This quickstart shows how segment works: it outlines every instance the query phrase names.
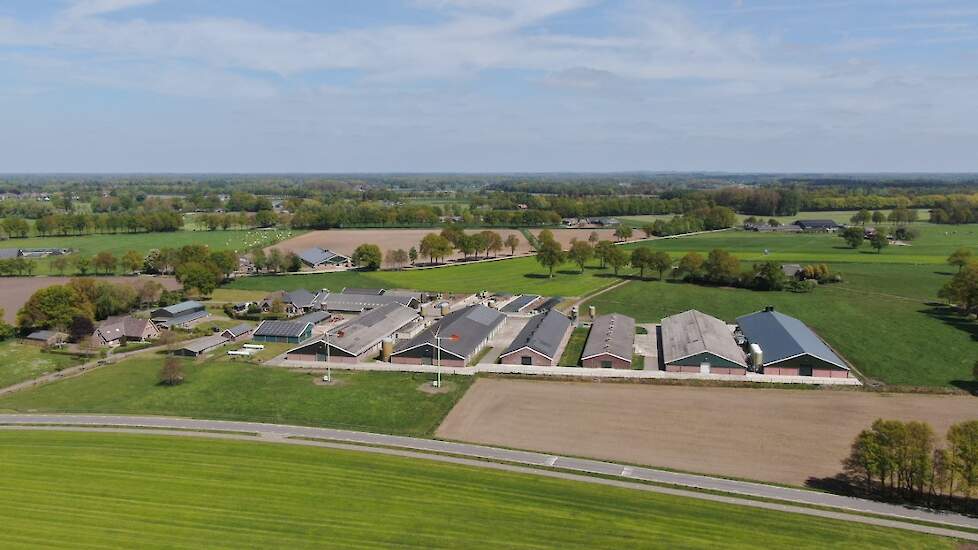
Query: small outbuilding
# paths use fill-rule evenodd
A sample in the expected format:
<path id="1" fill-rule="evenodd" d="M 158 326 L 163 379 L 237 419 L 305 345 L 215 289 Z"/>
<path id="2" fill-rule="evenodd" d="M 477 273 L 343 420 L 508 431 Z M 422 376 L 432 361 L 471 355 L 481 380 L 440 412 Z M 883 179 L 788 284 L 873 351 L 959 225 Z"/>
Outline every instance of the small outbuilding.
<path id="1" fill-rule="evenodd" d="M 850 376 L 850 369 L 845 361 L 840 357 L 813 331 L 800 320 L 775 311 L 773 307 L 768 307 L 763 311 L 740 317 L 737 320 L 740 330 L 750 346 L 754 369 L 767 374 L 797 376 L 832 377 L 846 378 Z"/>
<path id="2" fill-rule="evenodd" d="M 205 305 L 196 301 L 186 301 L 176 304 L 151 311 L 151 320 L 159 327 L 169 328 L 178 327 L 184 327 L 197 320 L 208 316 Z"/>
<path id="3" fill-rule="evenodd" d="M 197 357 L 202 355 L 227 343 L 229 340 L 222 335 L 213 335 L 184 342 L 181 346 L 173 350 L 171 354 L 175 355 L 189 357 Z"/>
<path id="4" fill-rule="evenodd" d="M 438 363 L 439 351 L 441 366 L 463 367 L 488 345 L 489 341 L 504 325 L 506 316 L 498 311 L 479 304 L 476 304 L 447 314 L 436 323 L 424 330 L 416 336 L 398 345 L 390 359 L 392 363 L 433 365 Z"/>
<path id="5" fill-rule="evenodd" d="M 236 341 L 245 338 L 251 334 L 254 327 L 247 323 L 243 323 L 236 326 L 223 330 L 220 334 L 230 341 Z"/>
<path id="6" fill-rule="evenodd" d="M 40 346 L 56 346 L 65 342 L 67 338 L 66 334 L 57 331 L 45 330 L 40 330 L 28 334 L 25 338 L 26 342 Z"/>
<path id="7" fill-rule="evenodd" d="M 628 369 L 632 368 L 632 358 L 634 349 L 635 323 L 633 318 L 616 313 L 596 317 L 591 326 L 581 359 L 582 366 L 588 368 L 607 368 Z"/>
<path id="8" fill-rule="evenodd" d="M 661 325 L 661 336 L 663 363 L 666 371 L 693 373 L 746 375 L 747 365 L 743 351 L 737 343 L 730 328 L 725 322 L 696 310 L 690 310 L 663 319 Z"/>
<path id="9" fill-rule="evenodd" d="M 328 249 L 323 249 L 316 247 L 312 247 L 296 253 L 301 261 L 307 265 L 314 268 L 329 266 L 351 265 L 351 260 L 349 257 L 339 254 Z"/>
<path id="10" fill-rule="evenodd" d="M 551 308 L 547 313 L 537 315 L 529 320 L 507 349 L 499 357 L 499 363 L 514 365 L 555 366 L 559 358 L 558 354 L 570 334 L 571 322 L 568 318 L 556 310 Z"/>

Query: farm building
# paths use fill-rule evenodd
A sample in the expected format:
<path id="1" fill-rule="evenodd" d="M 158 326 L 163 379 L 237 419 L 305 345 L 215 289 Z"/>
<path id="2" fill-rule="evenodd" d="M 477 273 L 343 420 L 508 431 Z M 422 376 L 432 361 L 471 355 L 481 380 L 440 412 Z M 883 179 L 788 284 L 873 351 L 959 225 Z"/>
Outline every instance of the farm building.
<path id="1" fill-rule="evenodd" d="M 308 322 L 304 323 L 299 323 L 292 321 L 283 321 L 265 320 L 260 323 L 253 333 L 252 340 L 256 342 L 299 343 L 309 339 L 312 335 L 313 324 Z"/>
<path id="2" fill-rule="evenodd" d="M 808 327 L 799 320 L 776 311 L 771 306 L 763 311 L 740 317 L 737 321 L 741 331 L 750 345 L 755 369 L 765 374 L 826 377 L 850 377 L 850 369 L 843 360 Z"/>
<path id="3" fill-rule="evenodd" d="M 544 366 L 554 366 L 559 358 L 558 353 L 562 345 L 570 333 L 571 321 L 565 316 L 552 308 L 548 313 L 535 316 L 529 321 L 506 350 L 498 357 L 501 364 Z"/>
<path id="4" fill-rule="evenodd" d="M 457 367 L 464 366 L 481 351 L 503 325 L 506 318 L 504 314 L 482 305 L 477 304 L 446 314 L 439 322 L 423 331 L 416 336 L 398 345 L 391 357 L 391 362 L 405 364 L 437 364 L 439 348 L 441 365 Z"/>
<path id="5" fill-rule="evenodd" d="M 331 294 L 325 298 L 324 307 L 331 312 L 359 313 L 393 303 L 416 309 L 420 306 L 419 300 L 415 297 L 408 294 L 354 294 L 342 293 L 340 294 Z"/>
<path id="6" fill-rule="evenodd" d="M 204 305 L 196 301 L 185 301 L 180 303 L 153 310 L 151 313 L 151 319 L 158 326 L 166 328 L 180 327 L 207 316 L 208 314 Z"/>
<path id="7" fill-rule="evenodd" d="M 582 367 L 593 368 L 607 368 L 630 369 L 632 365 L 632 358 L 634 346 L 635 322 L 633 318 L 616 313 L 596 317 L 593 322 L 581 358 Z"/>
<path id="8" fill-rule="evenodd" d="M 350 294 L 373 295 L 381 295 L 385 293 L 387 289 L 379 288 L 356 288 L 351 287 L 342 289 L 341 294 Z"/>
<path id="9" fill-rule="evenodd" d="M 792 224 L 804 231 L 837 231 L 841 226 L 835 221 L 826 219 L 808 219 L 804 220 L 797 220 Z"/>
<path id="10" fill-rule="evenodd" d="M 180 347 L 173 350 L 172 353 L 174 355 L 190 357 L 197 357 L 228 342 L 227 338 L 221 335 L 214 335 L 191 340 L 183 343 Z"/>
<path id="11" fill-rule="evenodd" d="M 349 266 L 351 262 L 350 258 L 326 249 L 321 249 L 317 247 L 313 247 L 301 251 L 297 254 L 302 262 L 309 266 L 314 268 L 328 266 Z"/>
<path id="12" fill-rule="evenodd" d="M 329 312 L 322 310 L 315 310 L 290 320 L 293 322 L 298 323 L 311 323 L 315 326 L 328 321 L 332 316 Z"/>
<path id="13" fill-rule="evenodd" d="M 247 323 L 243 323 L 227 329 L 221 332 L 221 335 L 230 341 L 235 341 L 246 337 L 252 333 L 254 327 Z"/>
<path id="14" fill-rule="evenodd" d="M 695 310 L 691 310 L 662 319 L 661 326 L 662 356 L 665 370 L 671 372 L 726 374 L 745 375 L 747 371 L 747 366 L 743 351 L 735 340 L 732 331 L 723 321 Z"/>
<path id="15" fill-rule="evenodd" d="M 153 322 L 145 319 L 140 319 L 130 316 L 125 316 L 106 320 L 100 324 L 93 335 L 93 341 L 102 346 L 117 346 L 124 342 L 141 342 L 155 339 L 160 336 L 160 331 Z"/>
<path id="16" fill-rule="evenodd" d="M 25 342 L 41 346 L 55 346 L 63 343 L 67 339 L 67 335 L 60 332 L 48 330 L 41 330 L 30 333 L 25 338 Z"/>
<path id="17" fill-rule="evenodd" d="M 391 303 L 371 310 L 339 327 L 331 330 L 321 339 L 286 352 L 286 359 L 306 361 L 326 361 L 328 355 L 329 361 L 353 363 L 370 359 L 376 356 L 381 350 L 383 340 L 390 337 L 404 327 L 417 321 L 421 318 L 415 310 L 396 303 Z"/>
<path id="18" fill-rule="evenodd" d="M 500 311 L 507 313 L 525 313 L 531 305 L 541 298 L 539 295 L 522 295 L 510 301 L 500 308 Z"/>

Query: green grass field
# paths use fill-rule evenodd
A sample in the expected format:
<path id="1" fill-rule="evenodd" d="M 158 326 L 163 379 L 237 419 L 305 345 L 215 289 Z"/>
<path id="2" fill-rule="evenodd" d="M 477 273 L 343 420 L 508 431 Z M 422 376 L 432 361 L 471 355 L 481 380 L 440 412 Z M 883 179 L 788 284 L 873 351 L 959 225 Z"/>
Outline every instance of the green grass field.
<path id="1" fill-rule="evenodd" d="M 580 365 L 580 360 L 589 331 L 587 327 L 575 327 L 566 345 L 558 364 L 560 366 L 576 367 Z"/>
<path id="2" fill-rule="evenodd" d="M 416 389 L 431 377 L 399 373 L 371 372 L 345 372 L 332 374 L 340 383 L 334 386 L 314 385 L 315 376 L 282 369 L 229 361 L 224 358 L 185 362 L 185 383 L 174 388 L 157 385 L 162 356 L 153 354 L 127 360 L 78 377 L 42 386 L 0 398 L 0 411 L 55 411 L 85 413 L 151 414 L 320 426 L 419 436 L 430 435 L 471 383 L 471 376 L 449 377 L 455 390 L 447 394 L 431 395 Z"/>
<path id="3" fill-rule="evenodd" d="M 131 249 L 145 255 L 149 250 L 167 247 L 176 248 L 191 244 L 204 244 L 215 250 L 227 249 L 243 251 L 258 245 L 267 246 L 302 233 L 289 230 L 271 230 L 267 231 L 245 230 L 185 231 L 162 233 L 125 233 L 115 234 L 55 237 L 34 237 L 23 239 L 13 239 L 6 242 L 4 246 L 23 248 L 41 248 L 58 247 L 75 249 L 81 255 L 92 256 L 102 251 L 110 251 L 118 258 Z M 40 259 L 35 274 L 58 274 L 51 270 L 49 265 L 50 259 Z M 65 272 L 68 276 L 74 272 Z"/>
<path id="4" fill-rule="evenodd" d="M 868 377 L 896 385 L 929 386 L 948 386 L 971 380 L 971 369 L 978 351 L 978 325 L 949 314 L 943 309 L 912 299 L 880 294 L 862 286 L 858 284 L 825 285 L 811 293 L 763 292 L 727 288 L 707 287 L 675 282 L 635 281 L 598 296 L 584 306 L 594 305 L 599 313 L 618 312 L 635 317 L 640 322 L 657 322 L 663 317 L 690 309 L 696 309 L 731 322 L 739 316 L 773 305 L 780 311 L 799 318 L 808 324 Z"/>
<path id="5" fill-rule="evenodd" d="M 518 548 L 816 548 L 837 547 L 923 549 L 953 548 L 955 541 L 901 531 L 570 481 L 366 453 L 276 444 L 140 435 L 51 432 L 0 432 L 3 543 L 4 548 L 84 548 L 107 547 L 154 548 L 460 548 L 483 547 Z"/>
<path id="6" fill-rule="evenodd" d="M 68 367 L 81 363 L 77 358 L 66 355 L 43 352 L 41 348 L 34 345 L 21 343 L 13 340 L 0 343 L 0 388 L 8 386 Z"/>
<path id="7" fill-rule="evenodd" d="M 774 216 L 772 217 L 784 224 L 791 223 L 800 219 L 829 219 L 841 223 L 850 223 L 850 220 L 857 211 L 853 210 L 845 210 L 841 211 L 805 211 L 793 216 Z M 658 215 L 642 215 L 619 217 L 620 220 L 634 227 L 640 227 L 657 219 L 662 219 L 667 220 L 671 219 L 675 216 L 671 214 L 662 214 Z M 918 209 L 918 216 L 920 220 L 927 220 L 929 216 L 927 209 Z M 737 214 L 737 219 L 742 222 L 745 218 L 751 217 L 749 215 Z M 754 216 L 759 219 L 765 220 L 769 220 L 772 216 Z M 881 210 L 885 214 L 889 214 L 890 210 Z"/>
<path id="8" fill-rule="evenodd" d="M 326 288 L 337 291 L 345 287 L 369 287 L 406 288 L 430 291 L 461 292 L 477 292 L 482 290 L 537 294 L 551 296 L 579 296 L 615 283 L 612 271 L 589 267 L 582 276 L 576 266 L 568 264 L 558 269 L 552 279 L 548 277 L 548 272 L 538 264 L 534 258 L 516 258 L 500 261 L 422 270 L 361 272 L 355 271 L 321 274 L 311 274 L 252 277 L 236 280 L 226 287 L 235 290 L 291 290 L 299 288 L 314 289 Z M 631 273 L 630 269 L 623 269 L 621 273 Z"/>

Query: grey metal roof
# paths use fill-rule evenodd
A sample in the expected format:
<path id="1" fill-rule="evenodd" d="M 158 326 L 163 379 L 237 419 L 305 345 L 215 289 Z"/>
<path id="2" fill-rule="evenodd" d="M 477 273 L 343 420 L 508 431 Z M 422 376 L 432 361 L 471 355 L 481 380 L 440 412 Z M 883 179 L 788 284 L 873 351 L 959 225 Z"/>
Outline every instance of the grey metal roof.
<path id="1" fill-rule="evenodd" d="M 801 219 L 795 221 L 794 224 L 800 227 L 805 227 L 820 228 L 825 227 L 832 228 L 839 227 L 839 224 L 833 220 L 827 219 Z"/>
<path id="2" fill-rule="evenodd" d="M 535 308 L 537 311 L 546 312 L 556 307 L 562 301 L 562 297 L 552 297 L 538 305 Z"/>
<path id="3" fill-rule="evenodd" d="M 0 248 L 0 259 L 10 259 L 18 257 L 20 254 L 20 249 L 14 248 Z"/>
<path id="4" fill-rule="evenodd" d="M 197 309 L 200 309 L 205 307 L 202 303 L 190 300 L 192 301 L 186 301 L 160 308 L 152 312 L 154 316 L 164 315 L 177 316 L 183 313 Z"/>
<path id="5" fill-rule="evenodd" d="M 53 337 L 55 337 L 62 334 L 55 331 L 47 330 L 41 330 L 30 333 L 26 338 L 32 340 L 47 340 Z"/>
<path id="6" fill-rule="evenodd" d="M 394 353 L 395 355 L 416 347 L 427 344 L 436 345 L 435 333 L 443 337 L 457 335 L 459 340 L 442 339 L 439 344 L 443 350 L 459 357 L 464 358 L 475 352 L 494 329 L 504 322 L 506 317 L 501 313 L 480 304 L 476 304 L 447 314 L 436 324 L 426 329 L 414 337 L 399 344 Z"/>
<path id="7" fill-rule="evenodd" d="M 548 313 L 538 315 L 532 318 L 520 332 L 509 346 L 499 357 L 508 355 L 525 347 L 533 350 L 551 359 L 555 359 L 560 344 L 571 325 L 571 321 L 565 316 L 552 308 Z"/>
<path id="8" fill-rule="evenodd" d="M 329 312 L 321 310 L 317 310 L 290 320 L 293 322 L 318 324 L 328 319 L 332 316 Z"/>
<path id="9" fill-rule="evenodd" d="M 617 313 L 600 316 L 594 319 L 582 355 L 582 359 L 586 359 L 604 354 L 609 354 L 627 361 L 632 361 L 634 345 L 635 322 L 633 318 Z"/>
<path id="10" fill-rule="evenodd" d="M 200 311 L 194 311 L 181 315 L 169 318 L 163 318 L 162 320 L 156 321 L 159 325 L 166 327 L 176 326 L 184 324 L 207 316 L 208 314 L 205 309 Z"/>
<path id="11" fill-rule="evenodd" d="M 328 335 L 329 343 L 348 352 L 353 355 L 359 355 L 377 344 L 382 340 L 403 327 L 415 321 L 420 317 L 416 311 L 397 303 L 392 303 L 373 309 L 342 325 L 329 331 Z"/>
<path id="12" fill-rule="evenodd" d="M 330 257 L 320 248 L 313 247 L 298 252 L 297 254 L 302 261 L 312 266 L 317 266 L 327 262 Z"/>
<path id="13" fill-rule="evenodd" d="M 301 337 L 312 323 L 301 323 L 290 321 L 264 320 L 254 332 L 254 336 L 283 337 Z"/>
<path id="14" fill-rule="evenodd" d="M 697 354 L 707 352 L 747 368 L 743 352 L 734 339 L 732 332 L 723 321 L 695 310 L 691 310 L 662 319 L 661 323 L 663 358 L 666 365 Z"/>
<path id="15" fill-rule="evenodd" d="M 355 288 L 350 287 L 342 289 L 341 294 L 351 294 L 374 295 L 379 295 L 384 294 L 386 290 L 382 288 Z"/>
<path id="16" fill-rule="evenodd" d="M 381 295 L 371 294 L 331 294 L 324 300 L 324 304 L 327 309 L 331 311 L 360 312 L 393 303 L 399 304 L 410 307 L 417 307 L 417 298 L 406 294 L 385 294 Z"/>
<path id="17" fill-rule="evenodd" d="M 805 354 L 815 357 L 844 369 L 849 370 L 845 362 L 826 345 L 809 327 L 799 320 L 776 311 L 762 311 L 740 317 L 736 320 L 748 342 L 757 344 L 762 349 L 764 365 L 767 365 Z"/>
<path id="18" fill-rule="evenodd" d="M 523 295 L 513 300 L 512 300 L 499 310 L 506 313 L 516 313 L 521 311 L 541 297 L 538 295 Z"/>
<path id="19" fill-rule="evenodd" d="M 281 300 L 286 303 L 290 303 L 297 307 L 309 307 L 315 299 L 316 295 L 305 289 L 297 289 L 284 293 Z"/>
<path id="20" fill-rule="evenodd" d="M 192 340 L 185 342 L 179 349 L 189 351 L 198 354 L 227 342 L 229 340 L 225 337 L 220 335 L 213 335 Z"/>
<path id="21" fill-rule="evenodd" d="M 235 338 L 247 333 L 251 331 L 253 327 L 247 323 L 243 323 L 238 325 L 224 330 L 223 333 L 228 333 Z"/>

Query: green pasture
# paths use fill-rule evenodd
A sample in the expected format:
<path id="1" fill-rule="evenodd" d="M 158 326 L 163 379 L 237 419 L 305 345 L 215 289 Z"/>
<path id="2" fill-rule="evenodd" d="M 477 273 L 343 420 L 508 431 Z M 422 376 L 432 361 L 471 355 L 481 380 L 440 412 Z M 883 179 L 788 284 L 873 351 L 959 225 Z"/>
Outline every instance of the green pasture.
<path id="1" fill-rule="evenodd" d="M 150 435 L 55 432 L 0 432 L 3 544 L 4 548 L 489 548 L 819 548 L 836 547 L 926 549 L 954 549 L 955 541 L 911 532 L 565 480 L 360 452 L 265 443 Z"/>
<path id="2" fill-rule="evenodd" d="M 0 388 L 6 387 L 27 380 L 33 379 L 58 370 L 79 364 L 79 360 L 75 357 L 65 354 L 45 352 L 38 346 L 24 343 L 14 340 L 0 342 Z"/>
<path id="3" fill-rule="evenodd" d="M 431 395 L 416 389 L 430 378 L 423 375 L 376 372 L 339 372 L 332 374 L 339 382 L 332 386 L 315 385 L 316 376 L 275 367 L 262 367 L 219 357 L 200 361 L 185 360 L 184 384 L 173 387 L 159 386 L 157 377 L 163 361 L 162 355 L 152 354 L 132 358 L 81 376 L 30 389 L 0 398 L 0 411 L 148 414 L 319 426 L 420 436 L 430 435 L 471 383 L 471 376 L 450 377 L 454 390 L 447 394 Z"/>

